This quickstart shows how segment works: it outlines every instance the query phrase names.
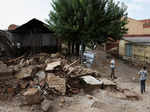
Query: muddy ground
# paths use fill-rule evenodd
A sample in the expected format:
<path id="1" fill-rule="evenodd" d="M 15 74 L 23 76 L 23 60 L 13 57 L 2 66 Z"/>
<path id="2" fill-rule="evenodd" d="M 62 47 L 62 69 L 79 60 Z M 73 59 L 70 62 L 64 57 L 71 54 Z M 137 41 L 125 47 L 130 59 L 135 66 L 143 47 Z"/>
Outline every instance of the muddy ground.
<path id="1" fill-rule="evenodd" d="M 73 97 L 60 96 L 62 97 L 56 97 L 52 104 L 51 111 L 49 112 L 150 112 L 150 82 L 148 79 L 147 83 L 146 94 L 145 92 L 142 96 L 140 93 L 139 83 L 137 73 L 139 69 L 135 67 L 129 65 L 120 60 L 116 60 L 117 62 L 117 68 L 116 75 L 118 78 L 114 81 L 117 83 L 118 87 L 120 87 L 124 89 L 129 89 L 136 92 L 139 95 L 140 99 L 138 100 L 130 99 L 130 100 L 125 98 L 118 92 L 108 89 L 105 90 L 97 89 L 89 93 L 87 93 L 83 91 L 80 92 L 80 94 L 72 96 Z M 43 112 L 38 105 L 28 106 L 21 106 L 20 104 L 21 100 L 16 97 L 9 101 L 0 101 L 0 112 Z M 92 67 L 92 68 L 97 70 L 101 73 L 102 77 L 110 78 L 110 71 L 108 62 L 106 59 L 106 55 L 104 52 L 100 51 L 95 51 L 96 55 L 96 59 Z"/>

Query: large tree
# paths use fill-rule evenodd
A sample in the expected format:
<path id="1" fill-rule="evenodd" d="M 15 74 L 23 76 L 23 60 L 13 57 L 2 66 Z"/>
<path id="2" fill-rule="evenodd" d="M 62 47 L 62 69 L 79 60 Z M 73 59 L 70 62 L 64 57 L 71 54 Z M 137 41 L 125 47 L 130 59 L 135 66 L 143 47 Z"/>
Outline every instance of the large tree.
<path id="1" fill-rule="evenodd" d="M 69 52 L 71 48 L 72 45 L 72 52 L 74 52 L 74 48 L 76 48 L 76 52 L 78 55 L 79 49 L 79 45 L 83 45 L 84 46 L 92 42 L 97 42 L 101 43 L 107 41 L 107 38 L 110 37 L 114 38 L 116 41 L 116 39 L 120 39 L 125 32 L 126 34 L 127 28 L 126 30 L 125 26 L 127 23 L 127 18 L 126 7 L 123 5 L 118 4 L 120 3 L 116 3 L 112 0 L 53 0 L 52 5 L 53 9 L 54 10 L 50 11 L 49 18 L 47 21 L 49 25 L 49 26 L 61 40 L 63 40 L 68 43 Z"/>

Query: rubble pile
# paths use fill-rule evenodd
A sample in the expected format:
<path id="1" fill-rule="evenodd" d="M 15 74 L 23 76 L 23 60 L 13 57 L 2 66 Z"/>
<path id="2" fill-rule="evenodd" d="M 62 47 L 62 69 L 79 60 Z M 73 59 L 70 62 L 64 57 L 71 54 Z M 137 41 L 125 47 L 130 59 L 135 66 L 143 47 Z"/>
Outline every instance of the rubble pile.
<path id="1" fill-rule="evenodd" d="M 42 100 L 44 100 L 44 97 L 54 96 L 61 95 L 70 95 L 79 93 L 81 88 L 82 88 L 85 83 L 81 77 L 86 76 L 96 77 L 100 77 L 100 74 L 96 71 L 90 70 L 92 69 L 85 68 L 81 66 L 77 66 L 78 61 L 79 63 L 79 58 L 78 60 L 74 60 L 71 62 L 67 61 L 69 60 L 64 59 L 64 57 L 59 54 L 52 54 L 52 55 L 44 53 L 40 53 L 40 54 L 35 55 L 32 57 L 21 57 L 14 59 L 9 60 L 6 62 L 0 62 L 0 90 L 2 95 L 8 94 L 11 93 L 14 95 L 20 94 L 24 97 L 25 103 L 23 104 L 29 104 L 29 105 L 41 103 Z"/>

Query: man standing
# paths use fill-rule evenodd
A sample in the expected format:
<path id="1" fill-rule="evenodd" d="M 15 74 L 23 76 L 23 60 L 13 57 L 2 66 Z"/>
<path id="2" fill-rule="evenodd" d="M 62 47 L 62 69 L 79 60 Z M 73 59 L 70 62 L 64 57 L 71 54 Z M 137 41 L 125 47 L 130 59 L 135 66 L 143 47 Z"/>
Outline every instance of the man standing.
<path id="1" fill-rule="evenodd" d="M 114 79 L 115 77 L 115 61 L 113 57 L 110 62 L 111 74 L 111 79 Z"/>
<path id="2" fill-rule="evenodd" d="M 145 90 L 146 86 L 145 88 L 146 84 L 145 85 L 148 73 L 145 66 L 137 73 L 140 75 L 140 79 L 141 91 L 142 95 L 145 91 Z"/>

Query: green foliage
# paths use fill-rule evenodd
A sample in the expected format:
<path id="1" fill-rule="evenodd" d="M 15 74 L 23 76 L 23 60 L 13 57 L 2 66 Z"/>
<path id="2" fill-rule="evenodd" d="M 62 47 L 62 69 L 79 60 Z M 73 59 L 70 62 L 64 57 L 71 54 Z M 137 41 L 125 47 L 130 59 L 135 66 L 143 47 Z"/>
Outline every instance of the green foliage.
<path id="1" fill-rule="evenodd" d="M 127 30 L 125 26 L 127 23 L 127 18 L 126 7 L 123 5 L 120 6 L 120 3 L 116 3 L 112 0 L 53 0 L 52 5 L 53 9 L 54 10 L 50 11 L 49 18 L 47 21 L 49 25 L 50 28 L 55 32 L 58 37 L 61 37 L 61 39 L 67 42 L 75 42 L 80 43 L 81 41 L 85 43 L 88 43 L 92 41 L 97 42 L 105 42 L 109 36 L 115 39 L 120 39 Z"/>

